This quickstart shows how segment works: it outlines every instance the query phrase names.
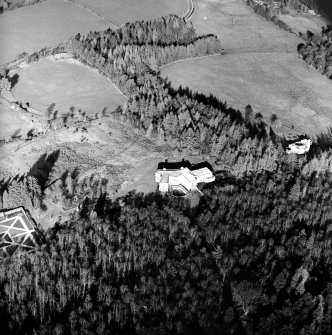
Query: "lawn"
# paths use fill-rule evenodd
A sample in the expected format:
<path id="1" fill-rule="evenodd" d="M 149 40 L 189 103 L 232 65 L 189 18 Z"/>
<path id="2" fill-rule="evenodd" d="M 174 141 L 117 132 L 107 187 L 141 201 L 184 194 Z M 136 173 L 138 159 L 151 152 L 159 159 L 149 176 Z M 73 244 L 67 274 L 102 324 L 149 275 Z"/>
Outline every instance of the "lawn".
<path id="1" fill-rule="evenodd" d="M 128 22 L 139 20 L 147 20 L 152 19 L 170 14 L 182 15 L 187 10 L 187 0 L 114 0 L 73 0 L 77 3 L 83 5 L 112 22 L 118 25 Z"/>
<path id="2" fill-rule="evenodd" d="M 161 74 L 169 79 L 176 88 L 180 85 L 189 87 L 194 91 L 217 96 L 222 101 L 226 100 L 228 105 L 243 111 L 246 105 L 250 104 L 255 112 L 259 112 L 268 119 L 274 113 L 281 119 L 282 123 L 289 127 L 293 125 L 299 132 L 314 133 L 324 131 L 328 126 L 332 126 L 331 108 L 332 104 L 332 82 L 314 70 L 310 71 L 305 63 L 294 54 L 270 54 L 263 57 L 259 54 L 229 54 L 173 64 L 163 68 Z"/>
<path id="3" fill-rule="evenodd" d="M 114 110 L 117 106 L 122 105 L 125 100 L 124 96 L 119 93 L 108 79 L 102 76 L 97 72 L 84 65 L 78 61 L 71 59 L 62 59 L 56 60 L 50 57 L 28 65 L 18 72 L 19 77 L 18 82 L 12 91 L 17 100 L 24 102 L 29 102 L 31 107 L 44 112 L 53 102 L 60 113 L 67 113 L 71 106 L 86 112 L 91 115 L 101 112 L 106 105 L 108 111 Z"/>

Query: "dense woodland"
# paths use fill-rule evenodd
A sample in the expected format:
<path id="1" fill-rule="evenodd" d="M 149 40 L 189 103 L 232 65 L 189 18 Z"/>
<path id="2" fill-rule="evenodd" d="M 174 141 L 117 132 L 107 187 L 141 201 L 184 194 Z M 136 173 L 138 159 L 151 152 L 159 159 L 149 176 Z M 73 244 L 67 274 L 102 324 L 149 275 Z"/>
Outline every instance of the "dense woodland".
<path id="1" fill-rule="evenodd" d="M 145 196 L 132 194 L 120 204 L 100 198 L 96 206 L 87 198 L 79 217 L 48 231 L 45 242 L 36 253 L 17 256 L 2 266 L 0 277 L 1 296 L 7 317 L 5 325 L 12 335 L 34 328 L 35 334 L 79 334 L 147 334 L 156 329 L 168 331 L 172 334 L 284 334 L 330 334 L 332 313 L 331 230 L 332 213 L 331 209 L 332 183 L 331 173 L 308 173 L 306 164 L 293 165 L 284 160 L 275 172 L 267 172 L 232 180 L 222 180 L 205 189 L 198 207 L 191 209 L 185 199 L 169 198 L 156 194 Z"/>
<path id="2" fill-rule="evenodd" d="M 306 43 L 302 43 L 298 45 L 298 51 L 301 55 L 307 64 L 314 67 L 317 70 L 330 79 L 332 79 L 332 28 L 331 26 L 323 28 L 321 34 L 314 34 L 308 30 L 306 34 L 302 36 L 306 39 Z"/>
<path id="3" fill-rule="evenodd" d="M 107 181 L 96 178 L 79 179 L 78 169 L 65 171 L 58 181 L 54 180 L 53 164 L 60 152 L 42 158 L 25 178 L 12 184 L 4 180 L 2 188 L 15 195 L 11 188 L 26 187 L 29 200 L 34 192 L 38 201 L 56 197 L 68 207 L 77 203 L 76 194 L 84 194 L 84 200 L 79 213 L 62 226 L 58 225 L 47 231 L 44 242 L 35 253 L 17 255 L 0 265 L 0 326 L 6 334 L 146 334 L 157 333 L 182 334 L 331 334 L 332 314 L 332 230 L 332 152 L 315 145 L 307 156 L 286 155 L 282 140 L 276 136 L 260 115 L 247 106 L 244 115 L 214 98 L 196 94 L 185 88 L 174 90 L 169 82 L 159 76 L 158 67 L 180 59 L 222 52 L 221 43 L 213 36 L 197 37 L 191 25 L 173 15 L 156 21 L 128 24 L 116 31 L 94 32 L 84 36 L 79 35 L 65 44 L 64 48 L 115 82 L 128 98 L 125 105 L 113 112 L 112 117 L 138 128 L 154 141 L 167 144 L 185 155 L 207 155 L 214 160 L 216 169 L 227 169 L 232 175 L 204 188 L 202 197 L 197 207 L 191 208 L 187 199 L 162 196 L 157 193 L 147 195 L 131 194 L 120 200 L 110 200 L 105 191 Z M 39 163 L 48 169 L 38 169 Z"/>

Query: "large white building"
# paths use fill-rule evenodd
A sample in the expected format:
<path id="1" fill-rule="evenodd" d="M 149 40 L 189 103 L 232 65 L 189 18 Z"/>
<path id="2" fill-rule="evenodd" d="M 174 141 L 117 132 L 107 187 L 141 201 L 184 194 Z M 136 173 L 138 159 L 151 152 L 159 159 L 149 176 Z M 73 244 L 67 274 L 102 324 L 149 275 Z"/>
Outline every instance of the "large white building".
<path id="1" fill-rule="evenodd" d="M 181 163 L 160 163 L 157 170 L 155 174 L 155 180 L 159 185 L 159 191 L 164 192 L 171 193 L 175 195 L 186 195 L 193 191 L 197 190 L 197 184 L 202 183 L 206 183 L 215 181 L 215 177 L 213 173 L 210 168 L 201 164 L 193 166 L 188 162 L 183 162 Z"/>

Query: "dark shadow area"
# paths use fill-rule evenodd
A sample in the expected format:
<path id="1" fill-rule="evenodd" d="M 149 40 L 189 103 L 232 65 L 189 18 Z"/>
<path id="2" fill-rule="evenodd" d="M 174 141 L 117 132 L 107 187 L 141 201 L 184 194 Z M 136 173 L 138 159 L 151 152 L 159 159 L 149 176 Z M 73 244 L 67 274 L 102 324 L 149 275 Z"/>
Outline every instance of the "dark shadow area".
<path id="1" fill-rule="evenodd" d="M 106 193 L 105 193 L 101 195 L 97 201 L 96 206 L 95 204 L 95 209 L 94 209 L 98 216 L 99 217 L 104 217 L 105 209 L 106 197 Z"/>
<path id="2" fill-rule="evenodd" d="M 332 149 L 332 127 L 331 127 L 324 133 L 317 134 L 316 145 L 318 145 L 322 151 L 327 151 Z"/>
<path id="3" fill-rule="evenodd" d="M 9 69 L 6 69 L 2 75 L 3 75 L 3 77 L 7 78 L 10 84 L 10 89 L 13 89 L 18 82 L 19 78 L 19 75 L 17 73 L 12 76 L 9 75 Z"/>
<path id="4" fill-rule="evenodd" d="M 19 75 L 17 74 L 15 74 L 11 77 L 8 76 L 8 79 L 11 85 L 11 89 L 13 89 L 18 82 L 19 78 Z"/>
<path id="5" fill-rule="evenodd" d="M 48 155 L 46 153 L 41 156 L 31 168 L 29 172 L 29 174 L 37 178 L 38 181 L 41 187 L 41 189 L 44 189 L 49 178 L 51 172 L 55 164 L 55 163 L 58 159 L 60 154 L 60 150 L 57 150 L 52 153 Z"/>
<path id="6" fill-rule="evenodd" d="M 244 122 L 243 116 L 240 110 L 237 110 L 227 106 L 227 101 L 223 102 L 213 95 L 211 94 L 207 96 L 207 95 L 200 93 L 192 91 L 188 86 L 184 88 L 180 85 L 179 89 L 175 89 L 167 79 L 167 87 L 170 94 L 174 97 L 178 95 L 187 97 L 190 99 L 196 100 L 199 103 L 201 103 L 223 111 L 227 115 L 229 115 L 232 121 Z"/>
<path id="7" fill-rule="evenodd" d="M 205 167 L 213 171 L 213 169 L 211 165 L 207 162 L 206 161 L 195 164 L 191 164 L 188 160 L 182 159 L 182 161 L 178 162 L 168 162 L 168 159 L 167 161 L 158 163 L 158 169 L 177 170 L 183 168 L 187 168 L 191 171 L 203 168 Z"/>
<path id="8" fill-rule="evenodd" d="M 332 24 L 332 1 L 330 0 L 316 0 L 316 4 L 320 13 L 329 19 Z"/>

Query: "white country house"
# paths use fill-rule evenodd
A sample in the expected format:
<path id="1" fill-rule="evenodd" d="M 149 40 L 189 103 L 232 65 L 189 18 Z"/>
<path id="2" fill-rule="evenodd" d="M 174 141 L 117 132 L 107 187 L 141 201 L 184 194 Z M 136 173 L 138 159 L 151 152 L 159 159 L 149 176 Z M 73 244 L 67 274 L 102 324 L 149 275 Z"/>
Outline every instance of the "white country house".
<path id="1" fill-rule="evenodd" d="M 159 192 L 170 193 L 176 195 L 184 196 L 194 191 L 200 192 L 197 188 L 198 183 L 207 183 L 215 181 L 215 177 L 213 173 L 211 168 L 207 164 L 201 163 L 203 164 L 192 165 L 187 161 L 183 161 L 179 163 L 160 163 L 157 170 L 155 174 L 155 180 L 159 185 Z"/>

